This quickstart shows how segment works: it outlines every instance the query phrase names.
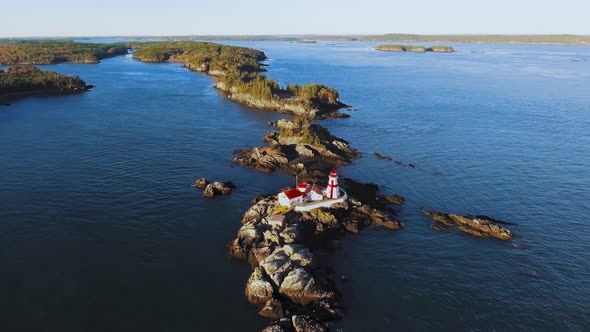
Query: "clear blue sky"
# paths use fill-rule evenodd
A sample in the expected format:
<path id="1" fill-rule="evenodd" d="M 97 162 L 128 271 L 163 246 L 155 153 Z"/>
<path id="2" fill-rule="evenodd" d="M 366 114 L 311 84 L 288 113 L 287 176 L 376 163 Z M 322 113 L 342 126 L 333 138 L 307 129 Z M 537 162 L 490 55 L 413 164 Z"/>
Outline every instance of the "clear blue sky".
<path id="1" fill-rule="evenodd" d="M 556 33 L 590 34 L 590 0 L 418 0 L 406 1 L 384 0 L 298 0 L 292 1 L 262 0 L 256 1 L 202 0 L 105 0 L 91 1 L 69 0 L 3 0 L 0 6 L 0 37 L 49 36 L 167 35 L 256 34 L 361 34 L 412 33 L 426 34 L 457 33 L 549 34 Z"/>

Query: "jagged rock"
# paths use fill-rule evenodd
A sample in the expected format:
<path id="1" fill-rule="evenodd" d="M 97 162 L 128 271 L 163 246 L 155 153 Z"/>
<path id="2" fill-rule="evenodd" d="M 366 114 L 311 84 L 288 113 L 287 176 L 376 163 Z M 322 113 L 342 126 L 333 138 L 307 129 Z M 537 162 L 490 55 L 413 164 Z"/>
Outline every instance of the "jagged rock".
<path id="1" fill-rule="evenodd" d="M 299 230 L 297 227 L 289 226 L 284 229 L 280 234 L 280 235 L 283 239 L 285 243 L 292 243 L 297 242 L 301 240 L 301 235 Z"/>
<path id="2" fill-rule="evenodd" d="M 271 325 L 262 330 L 262 332 L 292 332 L 293 330 L 293 325 L 291 319 L 287 318 L 283 318 L 276 321 Z"/>
<path id="3" fill-rule="evenodd" d="M 476 217 L 464 216 L 456 214 L 448 214 L 437 212 L 428 211 L 424 210 L 422 213 L 432 218 L 436 223 L 440 223 L 447 226 L 455 226 L 461 231 L 480 237 L 492 237 L 504 240 L 509 240 L 513 238 L 513 233 L 508 229 L 497 225 L 492 218 L 481 216 Z M 433 227 L 433 229 L 439 229 L 443 227 Z"/>
<path id="4" fill-rule="evenodd" d="M 246 286 L 245 293 L 249 301 L 254 304 L 263 304 L 269 302 L 273 297 L 273 288 L 270 282 L 268 282 L 265 278 L 263 270 L 260 268 L 255 268 L 248 281 Z"/>
<path id="5" fill-rule="evenodd" d="M 312 220 L 325 224 L 334 224 L 338 222 L 335 216 L 329 211 L 327 211 L 323 209 L 318 208 L 310 211 L 306 211 L 302 212 L 303 219 L 306 220 Z M 333 208 L 339 208 L 334 205 L 333 204 Z"/>
<path id="6" fill-rule="evenodd" d="M 280 236 L 274 231 L 268 230 L 264 232 L 263 236 L 266 241 L 273 243 L 280 244 Z"/>
<path id="7" fill-rule="evenodd" d="M 396 204 L 400 205 L 405 204 L 405 199 L 404 197 L 400 195 L 395 194 L 393 195 L 392 195 L 385 197 L 385 201 L 390 204 Z"/>
<path id="8" fill-rule="evenodd" d="M 303 248 L 293 253 L 289 258 L 299 266 L 303 267 L 307 267 L 313 263 L 313 255 L 309 249 L 307 248 Z"/>
<path id="9" fill-rule="evenodd" d="M 327 328 L 324 324 L 309 316 L 305 315 L 294 315 L 292 318 L 292 322 L 296 332 L 328 332 Z"/>
<path id="10" fill-rule="evenodd" d="M 311 309 L 315 317 L 322 321 L 341 319 L 343 317 L 343 313 L 341 309 L 335 307 L 329 302 L 325 300 L 317 301 L 311 304 Z"/>
<path id="11" fill-rule="evenodd" d="M 277 286 L 281 285 L 285 276 L 293 269 L 289 256 L 284 251 L 279 249 L 274 252 L 265 259 L 260 265 L 264 270 L 267 274 Z"/>
<path id="12" fill-rule="evenodd" d="M 285 315 L 283 307 L 280 301 L 279 301 L 275 299 L 269 299 L 265 304 L 263 308 L 259 311 L 259 315 L 263 316 L 264 317 L 272 319 L 276 319 L 283 318 Z"/>
<path id="13" fill-rule="evenodd" d="M 247 210 L 242 219 L 242 224 L 253 221 L 260 220 L 270 215 L 275 208 L 277 203 L 275 197 L 269 197 L 259 201 L 249 209 Z"/>
<path id="14" fill-rule="evenodd" d="M 193 186 L 200 189 L 204 189 L 210 182 L 204 178 L 201 178 L 197 180 L 193 183 Z"/>
<path id="15" fill-rule="evenodd" d="M 314 153 L 307 145 L 303 144 L 297 144 L 295 148 L 295 149 L 300 156 L 309 157 L 314 157 Z"/>
<path id="16" fill-rule="evenodd" d="M 400 222 L 387 215 L 381 211 L 374 209 L 372 209 L 371 216 L 372 219 L 374 224 L 378 226 L 381 226 L 394 230 L 396 230 L 401 228 L 405 226 Z"/>
<path id="17" fill-rule="evenodd" d="M 223 183 L 219 181 L 214 181 L 216 182 L 210 183 L 205 187 L 205 188 L 202 195 L 209 198 L 218 195 L 227 195 L 231 194 L 233 186 L 235 189 L 235 185 L 230 181 L 230 182 Z"/>
<path id="18" fill-rule="evenodd" d="M 307 271 L 302 268 L 292 269 L 284 279 L 280 287 L 279 292 L 290 298 L 293 302 L 305 305 L 311 302 L 324 299 L 331 299 L 335 297 L 334 293 L 323 289 L 317 284 L 315 280 Z"/>

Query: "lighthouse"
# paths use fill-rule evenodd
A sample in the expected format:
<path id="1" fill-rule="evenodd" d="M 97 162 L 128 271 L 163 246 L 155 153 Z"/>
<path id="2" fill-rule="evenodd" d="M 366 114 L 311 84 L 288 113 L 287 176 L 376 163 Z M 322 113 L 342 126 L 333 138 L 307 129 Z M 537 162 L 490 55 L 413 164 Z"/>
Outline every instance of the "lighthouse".
<path id="1" fill-rule="evenodd" d="M 338 184 L 338 176 L 335 169 L 332 169 L 328 179 L 328 185 L 326 189 L 325 190 L 325 196 L 330 199 L 335 199 L 339 197 L 340 195 L 340 190 Z"/>

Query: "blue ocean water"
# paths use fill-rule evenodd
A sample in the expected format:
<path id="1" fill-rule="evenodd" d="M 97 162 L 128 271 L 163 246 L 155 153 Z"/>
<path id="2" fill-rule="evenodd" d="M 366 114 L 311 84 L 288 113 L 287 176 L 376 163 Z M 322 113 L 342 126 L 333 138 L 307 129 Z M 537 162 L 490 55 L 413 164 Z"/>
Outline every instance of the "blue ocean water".
<path id="1" fill-rule="evenodd" d="M 454 54 L 383 53 L 373 50 L 374 43 L 350 42 L 291 43 L 283 42 L 230 42 L 263 50 L 269 58 L 268 75 L 283 84 L 317 82 L 338 88 L 343 102 L 352 105 L 351 118 L 321 122 L 364 154 L 363 158 L 339 172 L 356 180 L 378 182 L 385 193 L 400 193 L 408 199 L 399 216 L 408 227 L 398 233 L 373 227 L 345 238 L 332 257 L 336 270 L 342 275 L 347 317 L 337 325 L 344 331 L 440 330 L 586 330 L 590 328 L 590 232 L 587 217 L 590 207 L 590 53 L 589 47 L 455 44 Z M 230 164 L 232 149 L 260 144 L 269 122 L 282 115 L 251 110 L 222 98 L 212 87 L 213 81 L 205 75 L 188 72 L 177 64 L 143 64 L 127 56 L 105 60 L 99 65 L 62 64 L 46 68 L 79 76 L 97 88 L 84 95 L 25 99 L 0 110 L 0 295 L 3 325 L 14 331 L 124 331 L 259 330 L 266 323 L 246 301 L 242 291 L 250 270 L 246 264 L 229 260 L 224 248 L 240 225 L 240 217 L 255 194 L 272 192 L 292 182 L 281 174 L 265 175 Z M 517 224 L 509 227 L 521 237 L 510 243 L 476 238 L 456 232 L 438 232 L 430 229 L 430 220 L 419 213 L 424 208 L 467 214 L 486 214 Z M 234 181 L 239 187 L 232 196 L 207 201 L 189 185 L 200 176 Z M 415 170 L 373 158 L 373 151 L 416 166 Z"/>

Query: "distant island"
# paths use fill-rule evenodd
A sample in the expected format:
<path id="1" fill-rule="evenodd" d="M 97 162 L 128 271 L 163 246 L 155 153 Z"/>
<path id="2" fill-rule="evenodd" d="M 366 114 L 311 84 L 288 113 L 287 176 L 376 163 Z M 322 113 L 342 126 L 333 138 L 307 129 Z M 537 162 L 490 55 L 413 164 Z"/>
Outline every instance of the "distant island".
<path id="1" fill-rule="evenodd" d="M 471 35 L 467 34 L 463 35 L 459 34 L 455 35 L 451 34 L 447 35 L 428 35 L 406 34 L 387 34 L 383 35 L 372 35 L 358 36 L 359 40 L 368 41 L 386 41 L 409 42 L 426 42 L 449 43 L 495 43 L 518 44 L 576 45 L 590 45 L 590 35 L 570 35 L 566 34 L 546 35 L 499 35 L 495 34 L 485 35 Z"/>
<path id="2" fill-rule="evenodd" d="M 214 76 L 217 80 L 215 87 L 226 94 L 229 99 L 258 109 L 289 113 L 302 117 L 315 119 L 339 117 L 346 117 L 349 115 L 338 112 L 340 108 L 347 107 L 339 99 L 339 94 L 335 89 L 319 84 L 309 84 L 303 85 L 291 84 L 281 87 L 276 81 L 261 74 L 265 70 L 261 62 L 266 59 L 266 55 L 260 51 L 244 47 L 230 46 L 206 42 L 160 42 L 132 43 L 131 46 L 135 51 L 132 58 L 145 62 L 182 62 L 189 70 L 201 72 Z"/>
<path id="3" fill-rule="evenodd" d="M 87 84 L 81 79 L 77 77 L 69 76 L 50 71 L 42 71 L 35 67 L 31 66 L 19 66 L 12 67 L 5 71 L 0 70 L 0 103 L 6 103 L 12 100 L 33 95 L 53 95 L 74 94 L 89 91 L 93 86 Z"/>
<path id="4" fill-rule="evenodd" d="M 26 64 L 35 65 L 54 64 L 66 62 L 95 64 L 106 58 L 127 54 L 129 47 L 125 44 L 118 44 L 80 43 L 69 41 L 33 41 L 7 41 L 0 44 L 0 65 L 9 65 Z"/>
<path id="5" fill-rule="evenodd" d="M 437 52 L 450 53 L 455 51 L 453 47 L 447 46 L 437 46 L 427 47 L 423 46 L 401 45 L 393 45 L 387 44 L 385 45 L 380 45 L 374 48 L 379 51 L 396 52 Z"/>

